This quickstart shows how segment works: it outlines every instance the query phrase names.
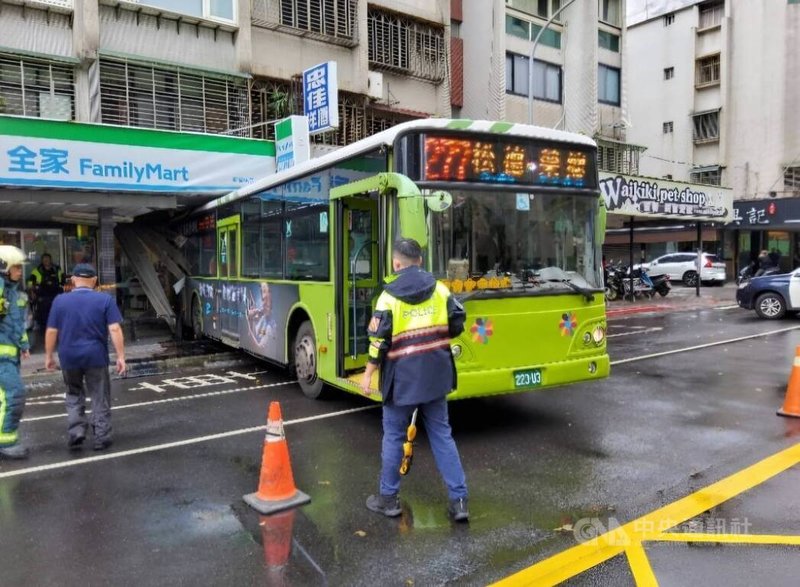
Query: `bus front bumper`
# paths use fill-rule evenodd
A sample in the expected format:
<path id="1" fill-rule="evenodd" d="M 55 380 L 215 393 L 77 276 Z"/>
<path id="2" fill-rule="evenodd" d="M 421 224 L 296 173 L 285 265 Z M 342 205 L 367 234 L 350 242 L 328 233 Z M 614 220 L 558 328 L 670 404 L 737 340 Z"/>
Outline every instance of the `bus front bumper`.
<path id="1" fill-rule="evenodd" d="M 608 354 L 602 354 L 554 363 L 521 367 L 472 371 L 458 370 L 458 389 L 448 396 L 450 400 L 539 390 L 566 384 L 607 378 L 610 372 L 610 362 Z"/>

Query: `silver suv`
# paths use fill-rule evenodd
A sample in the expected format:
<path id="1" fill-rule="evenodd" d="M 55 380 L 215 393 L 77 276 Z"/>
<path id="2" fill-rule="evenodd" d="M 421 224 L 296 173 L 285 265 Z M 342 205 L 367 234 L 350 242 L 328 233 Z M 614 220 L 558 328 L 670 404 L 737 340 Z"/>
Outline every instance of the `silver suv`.
<path id="1" fill-rule="evenodd" d="M 697 253 L 691 252 L 684 253 L 672 253 L 661 256 L 644 265 L 648 270 L 651 276 L 667 274 L 672 281 L 681 281 L 688 286 L 695 286 L 697 278 Z M 702 261 L 700 271 L 701 281 L 718 284 L 724 283 L 726 279 L 726 267 L 724 262 L 719 261 L 716 255 L 702 252 Z"/>

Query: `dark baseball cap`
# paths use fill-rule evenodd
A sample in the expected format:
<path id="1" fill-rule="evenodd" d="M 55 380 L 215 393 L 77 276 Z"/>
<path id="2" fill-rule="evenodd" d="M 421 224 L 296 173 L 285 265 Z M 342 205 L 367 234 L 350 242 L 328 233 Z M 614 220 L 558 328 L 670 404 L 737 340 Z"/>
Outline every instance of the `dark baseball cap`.
<path id="1" fill-rule="evenodd" d="M 92 278 L 97 276 L 95 268 L 91 265 L 87 263 L 80 263 L 75 265 L 73 269 L 72 275 L 77 277 L 86 278 Z"/>

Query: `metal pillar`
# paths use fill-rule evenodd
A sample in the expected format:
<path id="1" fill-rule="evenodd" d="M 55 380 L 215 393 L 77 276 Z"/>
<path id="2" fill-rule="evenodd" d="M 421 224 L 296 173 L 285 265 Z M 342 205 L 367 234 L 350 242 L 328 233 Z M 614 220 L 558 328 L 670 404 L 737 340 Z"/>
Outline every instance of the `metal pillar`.
<path id="1" fill-rule="evenodd" d="M 104 290 L 115 296 L 116 275 L 114 255 L 115 251 L 114 240 L 114 232 L 113 209 L 109 208 L 100 208 L 98 212 L 98 263 L 97 270 L 100 284 L 104 286 Z"/>
<path id="2" fill-rule="evenodd" d="M 697 269 L 696 292 L 696 296 L 699 297 L 700 295 L 701 275 L 702 263 L 702 223 L 697 221 Z"/>
<path id="3" fill-rule="evenodd" d="M 629 258 L 630 280 L 630 301 L 635 301 L 634 290 L 634 278 L 633 274 L 634 256 L 633 250 L 634 244 L 634 218 L 633 216 L 630 217 L 629 246 Z"/>

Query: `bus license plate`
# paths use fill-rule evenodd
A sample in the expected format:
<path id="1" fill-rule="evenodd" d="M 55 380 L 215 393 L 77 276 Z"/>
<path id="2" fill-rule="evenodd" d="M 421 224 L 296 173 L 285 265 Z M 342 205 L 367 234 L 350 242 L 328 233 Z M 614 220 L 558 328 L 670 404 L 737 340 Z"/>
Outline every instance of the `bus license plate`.
<path id="1" fill-rule="evenodd" d="M 540 369 L 530 369 L 526 370 L 522 370 L 513 372 L 514 378 L 515 388 L 526 388 L 537 387 L 542 384 L 542 375 Z"/>

